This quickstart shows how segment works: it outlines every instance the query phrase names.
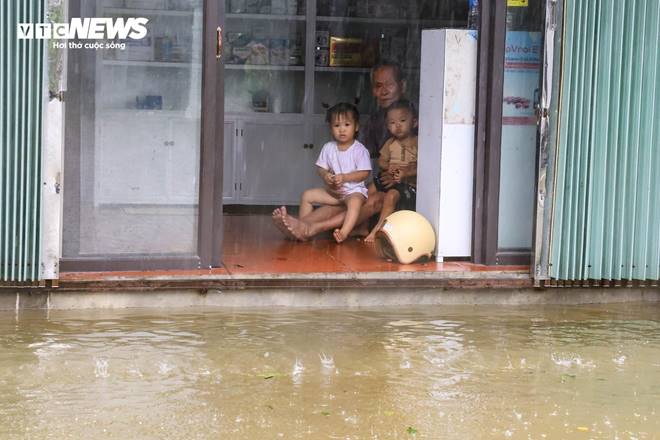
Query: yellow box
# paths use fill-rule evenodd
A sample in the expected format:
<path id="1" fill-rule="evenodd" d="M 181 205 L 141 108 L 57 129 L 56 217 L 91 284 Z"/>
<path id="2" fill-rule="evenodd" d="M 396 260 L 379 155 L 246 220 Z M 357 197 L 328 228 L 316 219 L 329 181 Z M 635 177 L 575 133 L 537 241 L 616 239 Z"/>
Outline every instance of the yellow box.
<path id="1" fill-rule="evenodd" d="M 528 5 L 528 0 L 507 0 L 507 6 L 512 7 L 527 7 Z"/>
<path id="2" fill-rule="evenodd" d="M 331 37 L 330 39 L 329 60 L 329 65 L 338 67 L 345 66 L 362 66 L 363 62 L 362 58 L 363 46 L 363 40 L 359 38 Z"/>

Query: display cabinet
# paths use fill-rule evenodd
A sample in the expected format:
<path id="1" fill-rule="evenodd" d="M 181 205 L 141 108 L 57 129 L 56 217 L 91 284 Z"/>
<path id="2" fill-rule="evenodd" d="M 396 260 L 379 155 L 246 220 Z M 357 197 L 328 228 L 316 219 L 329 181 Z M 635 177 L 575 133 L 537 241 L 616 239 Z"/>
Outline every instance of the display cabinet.
<path id="1" fill-rule="evenodd" d="M 225 176 L 233 176 L 232 191 L 225 191 L 225 204 L 298 204 L 301 190 L 320 184 L 314 165 L 322 145 L 330 139 L 329 131 L 324 120 L 326 109 L 341 101 L 354 103 L 365 117 L 374 110 L 369 74 L 371 66 L 381 58 L 400 63 L 407 77 L 408 97 L 417 101 L 419 85 L 419 64 L 422 29 L 465 25 L 467 10 L 462 1 L 452 0 L 444 2 L 423 0 L 403 2 L 392 0 L 227 0 L 225 20 L 225 121 L 234 126 L 233 139 L 225 142 L 225 149 L 231 148 L 231 158 L 225 162 Z"/>
<path id="2" fill-rule="evenodd" d="M 202 43 L 201 38 L 203 11 L 201 0 L 97 0 L 96 12 L 97 16 L 114 18 L 129 17 L 147 17 L 148 36 L 141 40 L 124 40 L 108 43 L 116 43 L 110 48 L 96 51 L 94 69 L 95 81 L 93 107 L 96 151 L 93 157 L 94 181 L 94 204 L 173 204 L 192 205 L 197 203 L 199 166 Z"/>
<path id="3" fill-rule="evenodd" d="M 374 110 L 369 77 L 370 67 L 381 58 L 400 63 L 407 77 L 408 97 L 417 101 L 419 78 L 419 54 L 422 29 L 464 25 L 467 14 L 463 1 L 325 0 L 226 0 L 224 31 L 224 63 L 225 113 L 223 196 L 225 204 L 296 204 L 304 188 L 321 185 L 313 166 L 322 146 L 330 137 L 324 118 L 326 109 L 340 101 L 355 103 L 364 117 Z M 203 7 L 201 0 L 97 0 L 97 14 L 106 17 L 145 17 L 149 19 L 147 37 L 142 40 L 127 40 L 125 50 L 100 50 L 96 56 L 96 86 L 93 112 L 97 120 L 95 136 L 100 152 L 94 156 L 94 171 L 98 178 L 93 189 L 95 203 L 197 203 L 198 182 L 180 178 L 179 170 L 185 169 L 185 175 L 198 175 L 201 96 L 201 68 Z M 121 169 L 123 161 L 112 157 L 150 157 L 149 168 L 142 171 Z M 142 185 L 140 179 L 159 172 L 167 173 L 162 183 L 157 176 Z M 118 142 L 126 130 L 139 134 Z"/>

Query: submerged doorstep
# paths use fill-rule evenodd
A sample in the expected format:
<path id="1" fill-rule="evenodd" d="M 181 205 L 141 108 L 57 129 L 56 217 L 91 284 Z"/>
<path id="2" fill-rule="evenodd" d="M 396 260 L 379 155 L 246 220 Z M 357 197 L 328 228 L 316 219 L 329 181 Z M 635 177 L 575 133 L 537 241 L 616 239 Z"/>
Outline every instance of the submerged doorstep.
<path id="1" fill-rule="evenodd" d="M 55 288 L 0 288 L 0 310 L 24 310 L 31 309 L 54 310 L 80 309 L 219 307 L 263 308 L 274 307 L 382 307 L 428 305 L 540 305 L 545 304 L 568 305 L 628 302 L 660 302 L 660 288 L 621 287 L 577 288 L 534 288 L 528 274 L 512 276 L 512 274 L 470 279 L 446 275 L 441 278 L 429 275 L 412 277 L 400 274 L 396 277 L 383 278 L 374 273 L 358 277 L 345 274 L 316 276 L 309 274 L 292 277 L 243 276 L 239 278 L 225 277 L 218 279 L 171 279 L 167 277 L 157 277 L 147 280 L 123 276 L 104 280 L 68 281 Z"/>

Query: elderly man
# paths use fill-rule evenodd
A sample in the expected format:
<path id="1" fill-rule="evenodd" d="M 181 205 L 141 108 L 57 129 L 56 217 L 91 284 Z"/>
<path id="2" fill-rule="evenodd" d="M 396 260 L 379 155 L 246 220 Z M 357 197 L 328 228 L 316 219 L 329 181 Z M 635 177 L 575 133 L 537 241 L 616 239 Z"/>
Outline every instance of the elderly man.
<path id="1" fill-rule="evenodd" d="M 371 71 L 371 79 L 372 93 L 378 105 L 377 111 L 371 115 L 365 126 L 361 129 L 359 139 L 369 151 L 372 159 L 378 158 L 380 150 L 389 136 L 386 124 L 386 109 L 393 103 L 402 98 L 405 92 L 406 84 L 401 70 L 398 64 L 384 61 L 374 66 Z M 320 233 L 341 227 L 345 214 L 345 208 L 341 206 L 322 206 L 305 217 L 299 219 L 288 214 L 285 207 L 278 208 L 272 213 L 273 222 L 283 234 L 289 238 L 304 241 Z M 378 192 L 370 194 L 366 203 L 362 206 L 357 222 L 363 226 L 353 231 L 359 235 L 366 235 L 368 231 L 366 221 L 375 214 L 379 213 L 382 207 L 384 193 Z M 390 174 L 381 174 L 381 180 L 384 185 L 392 184 Z M 378 172 L 375 167 L 373 172 Z"/>

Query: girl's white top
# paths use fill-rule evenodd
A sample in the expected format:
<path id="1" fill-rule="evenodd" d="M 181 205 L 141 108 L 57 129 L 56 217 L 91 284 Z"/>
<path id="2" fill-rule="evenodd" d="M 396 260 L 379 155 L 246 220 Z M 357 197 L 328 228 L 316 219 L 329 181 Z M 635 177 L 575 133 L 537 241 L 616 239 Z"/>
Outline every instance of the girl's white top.
<path id="1" fill-rule="evenodd" d="M 316 165 L 335 174 L 345 174 L 357 171 L 371 171 L 371 165 L 370 156 L 368 151 L 363 144 L 356 140 L 347 150 L 340 151 L 335 141 L 328 142 L 324 145 L 317 161 Z M 364 181 L 359 182 L 346 182 L 341 185 L 340 191 L 343 197 L 342 198 L 359 191 L 366 199 L 367 195 L 367 189 Z"/>

